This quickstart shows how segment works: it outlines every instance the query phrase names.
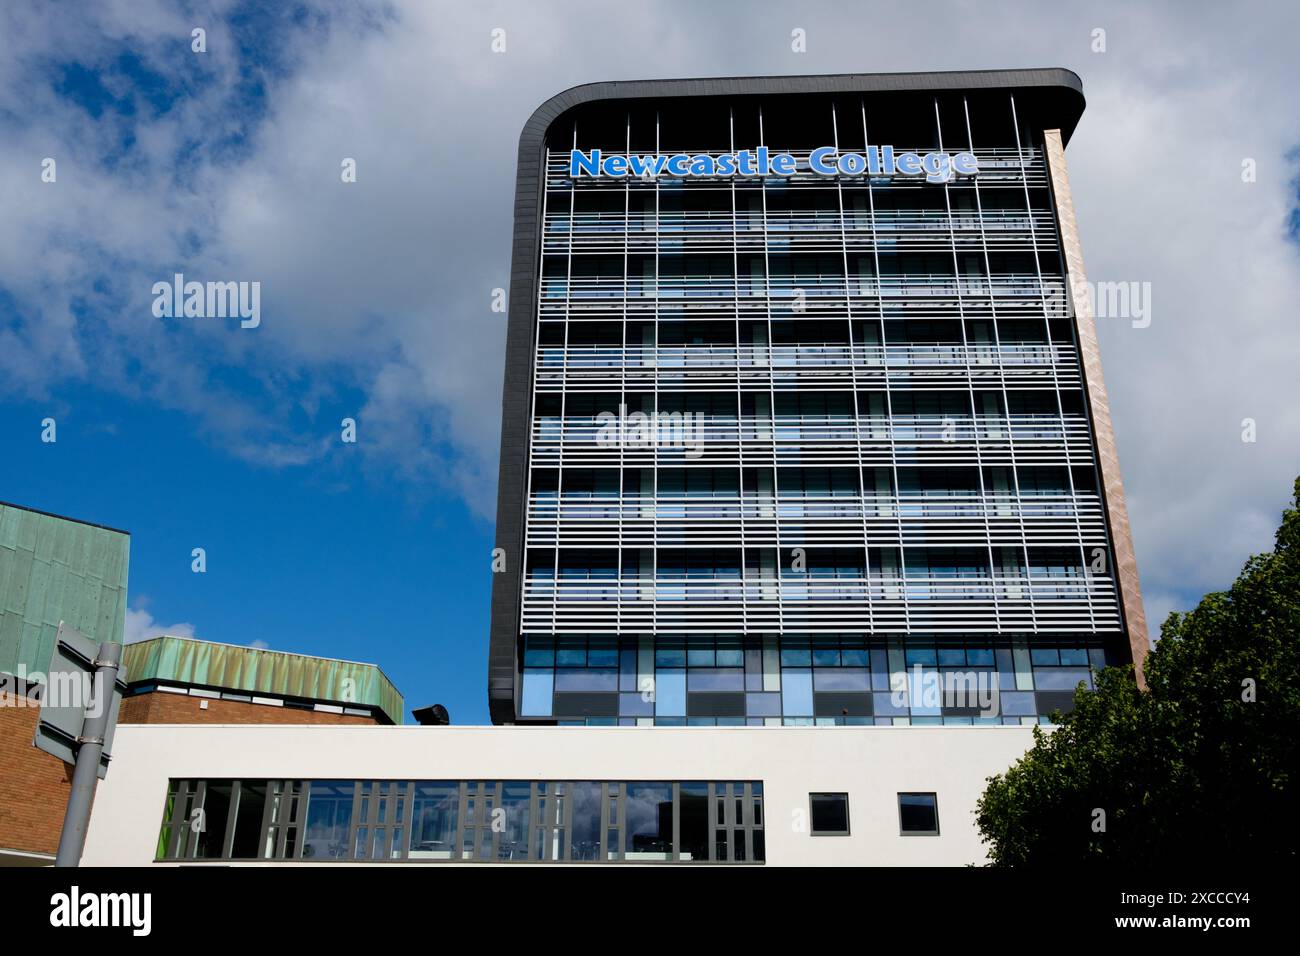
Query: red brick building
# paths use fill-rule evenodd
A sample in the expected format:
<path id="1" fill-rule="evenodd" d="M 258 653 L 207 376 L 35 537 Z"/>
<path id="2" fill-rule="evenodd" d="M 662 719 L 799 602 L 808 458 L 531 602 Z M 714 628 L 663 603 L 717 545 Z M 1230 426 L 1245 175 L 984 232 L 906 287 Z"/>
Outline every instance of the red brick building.
<path id="1" fill-rule="evenodd" d="M 120 676 L 129 686 L 119 712 L 119 724 L 401 724 L 404 707 L 400 694 L 376 666 L 167 636 L 126 646 Z M 29 698 L 7 693 L 0 695 L 0 865 L 49 865 L 56 852 L 71 781 L 71 767 L 32 745 L 40 708 Z"/>

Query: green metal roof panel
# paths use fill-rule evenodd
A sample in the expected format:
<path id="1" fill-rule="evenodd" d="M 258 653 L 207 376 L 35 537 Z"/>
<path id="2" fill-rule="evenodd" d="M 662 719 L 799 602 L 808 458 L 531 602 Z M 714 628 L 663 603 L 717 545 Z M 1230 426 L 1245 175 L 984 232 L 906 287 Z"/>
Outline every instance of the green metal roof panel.
<path id="1" fill-rule="evenodd" d="M 303 699 L 346 706 L 366 706 L 378 708 L 395 724 L 403 723 L 404 701 L 400 693 L 376 665 L 324 658 L 169 636 L 165 636 L 126 646 L 123 664 L 128 684 L 158 680 L 171 683 Z"/>
<path id="2" fill-rule="evenodd" d="M 0 502 L 0 671 L 44 674 L 48 669 L 60 620 L 96 641 L 122 642 L 126 607 L 130 541 L 128 533 Z"/>

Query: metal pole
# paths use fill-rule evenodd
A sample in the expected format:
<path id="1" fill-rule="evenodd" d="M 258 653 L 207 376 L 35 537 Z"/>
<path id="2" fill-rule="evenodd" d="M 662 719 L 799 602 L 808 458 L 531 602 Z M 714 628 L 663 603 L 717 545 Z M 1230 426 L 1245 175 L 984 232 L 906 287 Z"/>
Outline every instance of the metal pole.
<path id="1" fill-rule="evenodd" d="M 99 713 L 85 717 L 77 748 L 72 783 L 55 863 L 55 867 L 75 867 L 79 864 L 84 847 L 89 819 L 98 777 L 98 770 L 111 715 L 111 706 L 120 661 L 121 645 L 105 641 L 99 646 L 94 673 L 99 693 L 89 702 L 91 709 L 98 708 Z"/>

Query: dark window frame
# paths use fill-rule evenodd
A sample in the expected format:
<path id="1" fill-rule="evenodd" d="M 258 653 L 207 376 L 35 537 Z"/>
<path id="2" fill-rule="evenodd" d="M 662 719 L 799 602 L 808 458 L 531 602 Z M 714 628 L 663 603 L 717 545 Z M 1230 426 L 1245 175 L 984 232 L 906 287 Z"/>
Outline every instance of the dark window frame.
<path id="1" fill-rule="evenodd" d="M 810 836 L 842 837 L 851 835 L 850 799 L 848 791 L 816 791 L 809 793 L 809 832 Z M 816 826 L 814 806 L 814 800 L 818 797 L 843 797 L 843 803 L 845 828 L 841 830 L 819 830 Z"/>
<path id="2" fill-rule="evenodd" d="M 938 806 L 937 792 L 929 791 L 909 791 L 905 792 L 898 792 L 897 799 L 900 837 L 918 837 L 941 836 L 941 829 Z M 934 825 L 934 830 L 907 830 L 903 824 L 903 797 L 933 797 Z"/>

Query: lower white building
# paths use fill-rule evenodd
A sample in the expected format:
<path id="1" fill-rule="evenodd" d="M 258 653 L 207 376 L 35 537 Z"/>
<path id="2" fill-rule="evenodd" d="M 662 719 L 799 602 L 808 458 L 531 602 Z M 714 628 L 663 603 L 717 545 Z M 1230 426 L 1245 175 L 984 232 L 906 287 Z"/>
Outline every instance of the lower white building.
<path id="1" fill-rule="evenodd" d="M 973 817 L 987 778 L 1009 768 L 1033 744 L 1031 727 L 689 727 L 685 728 L 180 725 L 119 726 L 111 769 L 96 796 L 83 862 L 92 866 L 221 863 L 248 864 L 522 862 L 820 865 L 968 865 L 986 860 Z"/>

